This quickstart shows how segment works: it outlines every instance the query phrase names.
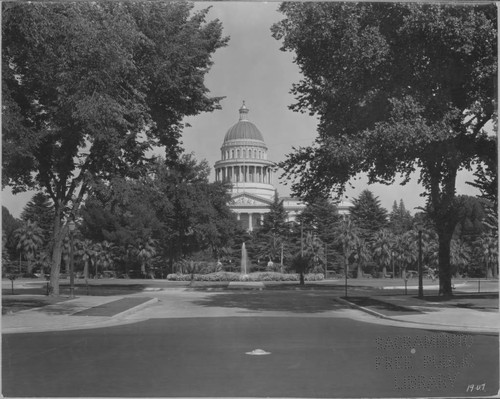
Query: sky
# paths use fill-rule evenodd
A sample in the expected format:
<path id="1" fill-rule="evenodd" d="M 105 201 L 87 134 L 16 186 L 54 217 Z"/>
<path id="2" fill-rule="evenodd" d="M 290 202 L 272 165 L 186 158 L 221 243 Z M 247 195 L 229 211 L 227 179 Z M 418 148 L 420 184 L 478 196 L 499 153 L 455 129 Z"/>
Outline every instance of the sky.
<path id="1" fill-rule="evenodd" d="M 221 101 L 222 109 L 188 118 L 184 121 L 192 125 L 184 130 L 182 140 L 187 153 L 193 152 L 198 160 L 206 159 L 212 168 L 215 162 L 220 159 L 220 150 L 225 134 L 239 119 L 239 110 L 244 100 L 249 110 L 248 118 L 261 131 L 268 148 L 269 159 L 278 162 L 285 159 L 286 154 L 292 151 L 292 147 L 308 146 L 313 143 L 316 133 L 317 119 L 312 116 L 291 111 L 288 107 L 295 102 L 293 96 L 289 93 L 293 83 L 299 82 L 301 75 L 298 67 L 293 62 L 293 54 L 280 51 L 281 43 L 272 37 L 270 29 L 272 24 L 282 19 L 283 15 L 277 11 L 279 2 L 228 2 L 210 2 L 195 3 L 195 8 L 199 9 L 211 6 L 208 16 L 209 20 L 217 18 L 221 21 L 224 29 L 223 35 L 231 37 L 227 47 L 218 50 L 213 57 L 214 64 L 206 77 L 206 85 L 210 91 L 210 95 L 226 97 Z M 345 199 L 350 200 L 357 197 L 365 189 L 370 189 L 378 197 L 383 207 L 390 211 L 394 202 L 403 199 L 405 206 L 413 214 L 416 208 L 424 205 L 425 201 L 419 194 L 423 192 L 423 188 L 418 186 L 416 174 L 411 182 L 404 186 L 397 184 L 389 186 L 377 184 L 369 185 L 364 177 L 355 182 L 354 188 L 347 190 Z M 34 193 L 25 193 L 14 195 L 7 189 L 2 192 L 2 205 L 6 206 L 14 217 L 18 217 Z M 473 179 L 471 173 L 460 173 L 457 179 L 457 194 L 478 195 L 477 191 L 464 183 Z M 275 179 L 274 184 L 281 196 L 287 196 L 291 194 L 289 186 L 285 186 Z"/>

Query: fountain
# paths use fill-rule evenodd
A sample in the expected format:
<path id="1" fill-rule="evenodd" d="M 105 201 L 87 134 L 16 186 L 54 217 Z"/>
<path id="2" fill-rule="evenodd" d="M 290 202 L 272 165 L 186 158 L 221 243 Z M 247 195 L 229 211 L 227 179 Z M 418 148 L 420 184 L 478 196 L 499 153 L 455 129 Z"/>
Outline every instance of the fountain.
<path id="1" fill-rule="evenodd" d="M 243 242 L 241 250 L 241 266 L 240 271 L 241 275 L 240 276 L 239 281 L 232 281 L 228 284 L 228 288 L 233 289 L 257 289 L 261 290 L 264 288 L 264 284 L 260 281 L 249 281 L 251 277 L 247 274 L 250 272 L 250 263 L 248 257 L 248 255 L 245 244 Z"/>
<path id="2" fill-rule="evenodd" d="M 241 256 L 241 274 L 243 275 L 247 275 L 248 273 L 247 269 L 248 261 L 248 257 L 246 247 L 244 241 L 242 245 Z"/>

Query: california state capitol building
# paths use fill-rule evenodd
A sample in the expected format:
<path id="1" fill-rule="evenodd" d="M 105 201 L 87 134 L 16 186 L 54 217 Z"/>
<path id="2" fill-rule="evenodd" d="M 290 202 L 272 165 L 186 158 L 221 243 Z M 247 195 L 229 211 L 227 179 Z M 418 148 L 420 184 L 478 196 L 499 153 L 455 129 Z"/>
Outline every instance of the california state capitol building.
<path id="1" fill-rule="evenodd" d="M 236 213 L 238 219 L 244 228 L 252 231 L 263 222 L 264 215 L 269 212 L 277 190 L 274 185 L 276 170 L 276 164 L 268 159 L 268 148 L 260 131 L 248 118 L 249 111 L 244 102 L 239 111 L 239 120 L 226 132 L 221 148 L 221 157 L 214 165 L 216 181 L 231 182 L 231 200 L 229 204 L 230 209 Z M 284 209 L 287 213 L 287 221 L 294 221 L 307 205 L 298 199 L 290 197 L 279 197 L 283 202 Z M 343 201 L 336 204 L 339 214 L 344 216 L 349 214 L 349 210 L 353 205 L 349 202 Z"/>

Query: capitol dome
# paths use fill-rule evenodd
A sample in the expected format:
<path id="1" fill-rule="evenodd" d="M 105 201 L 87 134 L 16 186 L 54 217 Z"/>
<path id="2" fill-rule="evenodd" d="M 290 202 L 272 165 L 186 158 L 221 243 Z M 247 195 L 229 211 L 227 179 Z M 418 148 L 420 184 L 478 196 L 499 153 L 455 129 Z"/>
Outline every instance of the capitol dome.
<path id="1" fill-rule="evenodd" d="M 252 123 L 248 121 L 241 120 L 231 127 L 225 135 L 224 142 L 235 140 L 253 140 L 264 141 L 261 133 L 256 126 Z"/>
<path id="2" fill-rule="evenodd" d="M 247 118 L 249 110 L 244 103 L 239 110 L 239 121 L 230 128 L 225 135 L 223 143 L 221 147 L 221 155 L 220 160 L 215 163 L 216 181 L 226 181 L 232 183 L 232 194 L 236 195 L 243 192 L 265 198 L 269 199 L 274 197 L 275 189 L 273 185 L 274 163 L 268 160 L 268 149 L 264 141 L 262 134 L 256 126 L 251 122 Z"/>
<path id="3" fill-rule="evenodd" d="M 249 111 L 244 102 L 242 106 L 239 110 L 240 116 L 239 121 L 228 130 L 225 136 L 223 146 L 228 145 L 235 144 L 234 141 L 251 141 L 253 145 L 256 145 L 262 147 L 266 147 L 264 141 L 262 134 L 256 126 L 246 118 Z"/>

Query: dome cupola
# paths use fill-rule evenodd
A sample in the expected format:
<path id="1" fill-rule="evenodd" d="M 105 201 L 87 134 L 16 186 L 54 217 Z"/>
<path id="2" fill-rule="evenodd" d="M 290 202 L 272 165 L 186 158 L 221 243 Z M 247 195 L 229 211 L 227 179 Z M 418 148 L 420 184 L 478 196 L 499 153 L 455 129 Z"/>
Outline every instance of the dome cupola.
<path id="1" fill-rule="evenodd" d="M 233 143 L 229 143 L 237 140 L 248 141 L 253 141 L 252 145 L 256 145 L 262 147 L 266 147 L 264 141 L 263 137 L 260 131 L 253 123 L 248 120 L 249 109 L 246 106 L 244 101 L 242 106 L 239 110 L 240 118 L 239 116 L 239 121 L 228 130 L 225 136 L 223 146 L 227 144 L 235 144 Z M 256 141 L 260 142 L 262 143 L 256 143 Z"/>

